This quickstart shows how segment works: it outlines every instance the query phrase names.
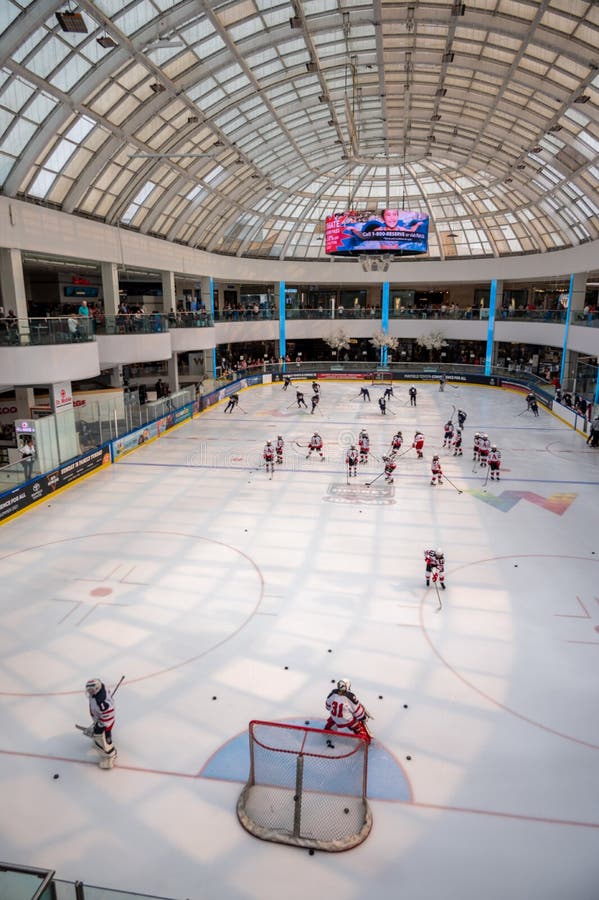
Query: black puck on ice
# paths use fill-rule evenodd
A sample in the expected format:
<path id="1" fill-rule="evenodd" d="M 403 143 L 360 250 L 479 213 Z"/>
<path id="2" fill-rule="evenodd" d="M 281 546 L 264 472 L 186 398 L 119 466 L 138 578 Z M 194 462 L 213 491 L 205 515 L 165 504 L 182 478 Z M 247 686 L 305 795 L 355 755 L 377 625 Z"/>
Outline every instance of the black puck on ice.
<path id="1" fill-rule="evenodd" d="M 287 670 L 288 670 L 288 666 L 285 666 L 284 669 Z"/>
<path id="2" fill-rule="evenodd" d="M 212 696 L 212 700 L 214 701 L 217 700 L 217 696 Z"/>
<path id="3" fill-rule="evenodd" d="M 407 755 L 406 758 L 406 760 L 410 761 L 412 759 L 411 755 Z"/>
<path id="4" fill-rule="evenodd" d="M 517 568 L 519 566 L 517 564 L 513 564 L 515 565 L 513 566 Z"/>
<path id="5" fill-rule="evenodd" d="M 310 721 L 308 720 L 306 720 L 305 723 L 306 726 L 310 725 Z"/>
<path id="6" fill-rule="evenodd" d="M 327 651 L 328 653 L 332 653 L 332 649 L 328 649 Z"/>
<path id="7" fill-rule="evenodd" d="M 406 705 L 405 703 L 403 706 L 404 709 L 407 709 L 408 707 L 407 703 Z"/>
<path id="8" fill-rule="evenodd" d="M 313 848 L 310 848 L 309 851 L 309 855 L 314 855 L 314 851 L 315 852 Z"/>
<path id="9" fill-rule="evenodd" d="M 378 695 L 378 699 L 383 699 L 383 695 Z"/>
<path id="10" fill-rule="evenodd" d="M 60 778 L 58 777 L 60 777 L 58 773 L 55 773 L 53 776 L 54 781 L 55 780 Z"/>
<path id="11" fill-rule="evenodd" d="M 345 807 L 347 808 L 344 808 L 344 813 L 347 814 L 349 813 L 349 808 Z"/>
<path id="12" fill-rule="evenodd" d="M 331 679 L 331 683 L 335 683 L 335 679 Z"/>
<path id="13" fill-rule="evenodd" d="M 245 533 L 247 533 L 248 529 L 244 529 Z"/>

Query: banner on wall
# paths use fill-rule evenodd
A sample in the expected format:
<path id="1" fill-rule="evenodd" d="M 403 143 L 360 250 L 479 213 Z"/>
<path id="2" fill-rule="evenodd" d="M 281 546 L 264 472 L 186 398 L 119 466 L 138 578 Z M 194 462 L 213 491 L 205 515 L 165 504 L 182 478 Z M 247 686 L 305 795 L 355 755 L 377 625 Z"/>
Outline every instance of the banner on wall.
<path id="1" fill-rule="evenodd" d="M 0 521 L 26 508 L 34 502 L 50 495 L 60 488 L 69 484 L 103 466 L 110 464 L 111 460 L 109 445 L 104 445 L 79 457 L 27 484 L 19 486 L 11 491 L 0 495 Z"/>

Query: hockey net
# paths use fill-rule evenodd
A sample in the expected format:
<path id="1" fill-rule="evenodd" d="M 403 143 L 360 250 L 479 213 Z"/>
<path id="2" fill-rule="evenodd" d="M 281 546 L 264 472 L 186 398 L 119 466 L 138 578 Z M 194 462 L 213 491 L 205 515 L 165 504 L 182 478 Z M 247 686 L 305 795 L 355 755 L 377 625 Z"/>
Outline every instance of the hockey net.
<path id="1" fill-rule="evenodd" d="M 237 813 L 242 826 L 260 839 L 329 851 L 347 850 L 364 841 L 372 828 L 372 816 L 367 801 L 368 744 L 358 736 L 300 726 L 258 721 L 251 721 L 249 727 L 250 771 L 248 780 L 238 800 Z M 327 747 L 327 738 L 332 745 Z"/>

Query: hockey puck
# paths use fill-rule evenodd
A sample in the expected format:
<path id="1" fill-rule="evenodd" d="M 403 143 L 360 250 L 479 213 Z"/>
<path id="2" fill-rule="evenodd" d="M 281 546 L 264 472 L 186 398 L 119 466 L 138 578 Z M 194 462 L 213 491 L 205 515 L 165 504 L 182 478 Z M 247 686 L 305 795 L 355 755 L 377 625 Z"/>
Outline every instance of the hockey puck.
<path id="1" fill-rule="evenodd" d="M 519 566 L 517 564 L 513 564 L 515 565 L 513 566 L 517 568 Z"/>
<path id="2" fill-rule="evenodd" d="M 247 533 L 248 529 L 244 529 L 245 533 Z"/>
<path id="3" fill-rule="evenodd" d="M 344 808 L 344 813 L 347 814 L 349 813 L 349 808 L 345 807 L 347 808 Z"/>
<path id="4" fill-rule="evenodd" d="M 287 670 L 288 670 L 288 666 L 285 666 L 284 669 Z"/>
<path id="5" fill-rule="evenodd" d="M 212 696 L 212 700 L 214 701 L 217 700 L 217 696 Z"/>
<path id="6" fill-rule="evenodd" d="M 410 761 L 412 759 L 411 755 L 407 755 L 406 758 L 406 760 Z"/>
<path id="7" fill-rule="evenodd" d="M 403 706 L 404 709 L 407 709 L 408 707 L 407 703 L 406 705 L 405 703 Z"/>
<path id="8" fill-rule="evenodd" d="M 332 649 L 328 649 L 327 651 L 328 653 L 332 653 Z"/>
<path id="9" fill-rule="evenodd" d="M 306 720 L 305 723 L 306 726 L 310 725 L 310 721 L 308 720 Z"/>
<path id="10" fill-rule="evenodd" d="M 310 848 L 309 851 L 309 855 L 313 856 L 315 852 L 313 848 Z"/>
<path id="11" fill-rule="evenodd" d="M 55 780 L 60 778 L 58 777 L 60 777 L 58 773 L 55 773 L 53 776 L 54 781 Z"/>
<path id="12" fill-rule="evenodd" d="M 378 695 L 378 699 L 383 699 L 383 695 Z"/>

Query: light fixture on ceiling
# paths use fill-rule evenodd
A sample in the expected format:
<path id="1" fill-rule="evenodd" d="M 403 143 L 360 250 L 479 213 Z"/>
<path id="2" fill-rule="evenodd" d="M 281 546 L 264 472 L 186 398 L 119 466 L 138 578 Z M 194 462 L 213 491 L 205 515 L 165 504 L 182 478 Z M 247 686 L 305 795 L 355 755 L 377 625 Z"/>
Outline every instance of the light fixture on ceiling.
<path id="1" fill-rule="evenodd" d="M 313 60 L 311 60 L 306 63 L 306 68 L 307 72 L 313 74 L 313 73 L 317 73 L 318 69 L 317 63 Z"/>
<path id="2" fill-rule="evenodd" d="M 447 93 L 447 89 L 441 87 L 436 90 L 435 95 L 435 96 L 440 97 L 444 97 Z"/>
<path id="3" fill-rule="evenodd" d="M 150 89 L 156 94 L 162 93 L 166 90 L 165 86 L 160 83 L 156 82 L 150 84 Z"/>
<path id="4" fill-rule="evenodd" d="M 539 153 L 542 151 L 542 147 L 539 145 L 537 145 L 532 148 L 531 152 L 535 153 Z"/>
<path id="5" fill-rule="evenodd" d="M 291 27 L 293 29 L 297 29 L 301 28 L 301 21 L 299 17 L 295 16 L 289 19 L 290 28 Z"/>
<path id="6" fill-rule="evenodd" d="M 448 52 L 444 53 L 442 57 L 442 62 L 445 63 L 450 63 L 454 62 L 455 54 L 452 50 Z"/>
<path id="7" fill-rule="evenodd" d="M 224 142 L 221 140 L 216 140 L 212 146 L 215 147 L 220 147 L 224 146 Z"/>
<path id="8" fill-rule="evenodd" d="M 561 131 L 562 130 L 562 126 L 558 124 L 555 124 L 549 128 L 549 132 L 552 133 L 557 133 Z"/>
<path id="9" fill-rule="evenodd" d="M 81 13 L 68 10 L 54 14 L 62 30 L 63 31 L 69 33 L 87 33 L 88 29 Z"/>
<path id="10" fill-rule="evenodd" d="M 199 121 L 199 117 L 195 115 L 191 115 L 187 117 L 187 124 L 194 124 L 198 122 Z"/>
<path id="11" fill-rule="evenodd" d="M 577 104 L 585 104 L 590 101 L 591 98 L 589 94 L 580 94 L 579 96 L 575 98 L 573 102 Z"/>
<path id="12" fill-rule="evenodd" d="M 184 43 L 177 35 L 170 36 L 160 37 L 152 41 L 146 46 L 145 50 L 166 49 L 173 49 L 185 47 Z"/>
<path id="13" fill-rule="evenodd" d="M 103 36 L 96 39 L 98 44 L 105 49 L 110 49 L 118 46 L 117 42 L 113 38 L 108 35 L 104 34 Z"/>
<path id="14" fill-rule="evenodd" d="M 440 114 L 433 114 L 435 115 L 431 116 L 431 121 L 438 121 L 442 118 Z"/>
<path id="15" fill-rule="evenodd" d="M 459 2 L 455 2 L 452 7 L 451 12 L 451 16 L 461 16 L 465 15 L 466 7 L 464 3 Z"/>

